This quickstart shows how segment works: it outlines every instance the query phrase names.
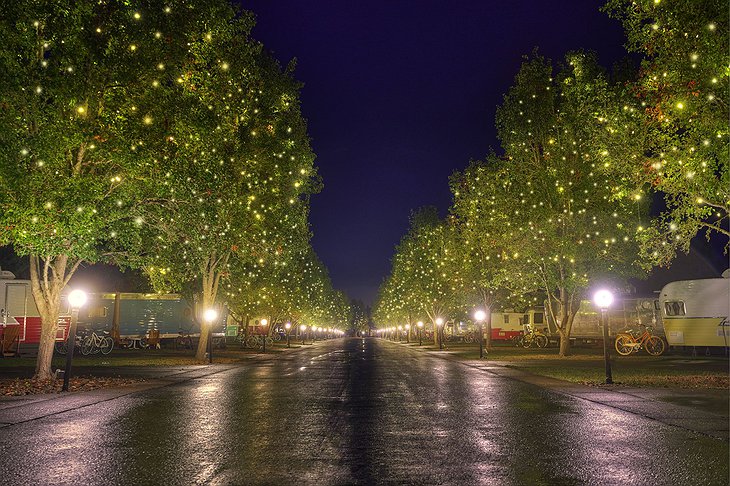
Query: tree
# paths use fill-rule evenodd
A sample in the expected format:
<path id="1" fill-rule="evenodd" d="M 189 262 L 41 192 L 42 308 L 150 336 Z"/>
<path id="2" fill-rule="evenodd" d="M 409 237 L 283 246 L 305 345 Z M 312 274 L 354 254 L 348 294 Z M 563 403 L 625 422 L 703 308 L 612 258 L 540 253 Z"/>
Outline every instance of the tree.
<path id="1" fill-rule="evenodd" d="M 600 121 L 602 114 L 613 101 L 606 79 L 591 54 L 573 53 L 566 56 L 566 64 L 554 78 L 551 63 L 538 55 L 525 61 L 497 113 L 497 129 L 506 156 L 497 181 L 487 180 L 481 192 L 493 195 L 489 219 L 482 218 L 483 232 L 498 236 L 496 248 L 501 249 L 500 270 L 504 280 L 510 280 L 522 288 L 522 292 L 541 290 L 547 294 L 546 310 L 554 321 L 561 339 L 560 355 L 569 354 L 571 325 L 581 302 L 590 286 L 607 278 L 620 279 L 641 274 L 635 262 L 637 232 L 641 232 L 641 221 L 647 209 L 629 195 L 616 199 L 614 182 L 600 169 L 615 162 L 613 154 L 595 147 L 604 129 Z"/>
<path id="2" fill-rule="evenodd" d="M 145 168 L 165 149 L 164 125 L 148 123 L 170 97 L 175 97 L 180 89 L 175 81 L 186 64 L 188 52 L 204 35 L 204 26 L 230 8 L 224 2 L 192 1 L 179 8 L 170 8 L 167 2 L 149 0 L 142 9 L 120 2 L 5 2 L 0 8 L 0 34 L 3 39 L 0 63 L 0 185 L 13 190 L 0 192 L 0 245 L 11 244 L 17 254 L 29 256 L 32 291 L 42 319 L 42 327 L 35 378 L 50 379 L 53 345 L 64 286 L 82 263 L 123 259 L 127 244 L 138 240 L 138 217 L 135 203 L 146 196 L 142 191 Z"/>
<path id="3" fill-rule="evenodd" d="M 641 257 L 646 267 L 669 264 L 678 250 L 688 251 L 693 237 L 703 232 L 707 239 L 724 242 L 726 253 L 730 244 L 728 223 L 730 203 L 730 178 L 728 112 L 729 77 L 728 62 L 728 25 L 727 2 L 716 0 L 677 0 L 669 2 L 610 0 L 604 8 L 610 15 L 622 21 L 628 38 L 627 50 L 643 54 L 643 59 L 637 81 L 626 84 L 626 101 L 616 106 L 614 115 L 606 117 L 608 139 L 604 142 L 616 156 L 615 173 L 623 175 L 618 192 L 633 192 L 646 186 L 663 195 L 666 208 L 640 236 L 642 247 Z"/>
<path id="4" fill-rule="evenodd" d="M 306 220 L 308 212 L 308 195 L 317 190 L 318 185 L 305 124 L 299 109 L 298 94 L 299 84 L 292 79 L 290 68 L 285 71 L 248 36 L 253 22 L 246 16 L 234 17 L 232 13 L 210 25 L 201 42 L 191 49 L 186 69 L 177 80 L 181 93 L 171 104 L 172 110 L 183 114 L 170 122 L 167 131 L 170 148 L 150 168 L 151 191 L 158 191 L 155 204 L 142 205 L 143 220 L 149 235 L 145 242 L 144 265 L 156 287 L 178 289 L 192 281 L 199 298 L 199 312 L 217 304 L 220 284 L 230 276 L 230 265 L 233 259 L 262 264 L 269 259 L 275 259 L 285 245 L 291 249 L 307 246 L 309 235 Z M 201 335 L 196 357 L 203 361 L 207 347 L 208 323 L 201 322 Z"/>
<path id="5" fill-rule="evenodd" d="M 449 229 L 447 223 L 441 221 L 435 208 L 427 207 L 414 212 L 411 217 L 410 228 L 397 247 L 393 260 L 391 274 L 381 288 L 378 302 L 375 313 L 378 322 L 400 323 L 407 319 L 412 323 L 413 316 L 426 314 L 433 324 L 434 332 L 434 343 L 439 344 L 436 320 L 441 317 L 445 323 L 454 312 L 453 305 L 454 286 L 451 281 L 454 276 L 447 273 L 447 265 L 452 257 L 449 253 L 447 243 Z"/>
<path id="6" fill-rule="evenodd" d="M 485 344 L 488 350 L 491 346 L 491 313 L 500 304 L 504 303 L 508 300 L 510 280 L 505 278 L 501 270 L 501 256 L 509 245 L 500 238 L 501 231 L 509 223 L 510 215 L 496 211 L 496 199 L 500 192 L 499 184 L 505 174 L 497 157 L 493 155 L 484 162 L 472 162 L 464 172 L 453 174 L 449 181 L 454 198 L 451 213 L 454 218 L 457 234 L 452 240 L 453 252 L 458 256 L 453 260 L 458 267 L 453 273 L 460 271 L 462 287 L 455 294 L 461 297 L 464 308 L 472 310 L 477 306 L 481 306 L 486 312 L 485 326 L 486 330 Z"/>

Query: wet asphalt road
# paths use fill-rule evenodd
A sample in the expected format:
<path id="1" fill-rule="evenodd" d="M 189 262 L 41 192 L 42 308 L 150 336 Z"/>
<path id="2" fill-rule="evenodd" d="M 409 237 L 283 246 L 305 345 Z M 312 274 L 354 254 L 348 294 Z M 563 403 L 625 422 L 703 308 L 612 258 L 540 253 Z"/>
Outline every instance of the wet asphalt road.
<path id="1" fill-rule="evenodd" d="M 725 485 L 728 479 L 728 442 L 602 405 L 557 393 L 380 340 L 350 338 L 321 343 L 269 360 L 254 361 L 165 386 L 136 392 L 72 410 L 0 428 L 0 484 L 25 485 L 68 484 L 181 484 L 318 484 L 461 484 L 526 485 L 628 484 Z"/>

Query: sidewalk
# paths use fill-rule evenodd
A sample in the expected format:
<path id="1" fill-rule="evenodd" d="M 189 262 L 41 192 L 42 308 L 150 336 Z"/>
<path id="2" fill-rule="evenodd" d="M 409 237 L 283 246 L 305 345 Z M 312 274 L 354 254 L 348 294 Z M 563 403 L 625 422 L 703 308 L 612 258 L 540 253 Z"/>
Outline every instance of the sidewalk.
<path id="1" fill-rule="evenodd" d="M 149 381 L 137 385 L 103 388 L 89 391 L 69 393 L 58 393 L 5 397 L 0 397 L 0 428 L 7 426 L 34 420 L 67 411 L 74 410 L 148 389 L 163 387 L 190 380 L 201 378 L 233 369 L 239 365 L 214 365 L 193 365 L 181 367 L 150 367 L 146 369 L 137 369 L 135 376 L 146 377 Z"/>
<path id="2" fill-rule="evenodd" d="M 655 421 L 726 441 L 730 439 L 730 396 L 729 390 L 699 389 L 641 388 L 628 388 L 607 386 L 589 386 L 538 375 L 487 360 L 477 361 L 467 361 L 455 358 L 447 351 L 432 351 L 409 346 L 409 349 L 414 349 L 440 359 L 446 359 L 502 377 L 532 384 L 554 392 L 632 413 Z"/>

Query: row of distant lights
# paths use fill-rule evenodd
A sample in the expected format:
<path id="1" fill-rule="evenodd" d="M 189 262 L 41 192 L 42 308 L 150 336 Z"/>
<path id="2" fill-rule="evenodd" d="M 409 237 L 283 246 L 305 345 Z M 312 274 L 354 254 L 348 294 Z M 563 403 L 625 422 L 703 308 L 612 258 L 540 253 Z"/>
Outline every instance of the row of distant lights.
<path id="1" fill-rule="evenodd" d="M 609 290 L 601 289 L 594 294 L 594 302 L 600 309 L 606 309 L 610 307 L 613 302 L 614 298 L 613 294 Z M 376 334 L 389 333 L 397 331 L 410 330 L 412 325 L 406 323 L 405 326 L 400 325 L 376 330 Z M 487 315 L 485 311 L 480 309 L 474 313 L 474 320 L 479 323 L 483 322 L 486 319 Z M 439 317 L 434 321 L 437 326 L 441 327 L 444 321 Z M 424 324 L 422 321 L 418 321 L 416 325 L 419 329 L 423 328 Z"/>

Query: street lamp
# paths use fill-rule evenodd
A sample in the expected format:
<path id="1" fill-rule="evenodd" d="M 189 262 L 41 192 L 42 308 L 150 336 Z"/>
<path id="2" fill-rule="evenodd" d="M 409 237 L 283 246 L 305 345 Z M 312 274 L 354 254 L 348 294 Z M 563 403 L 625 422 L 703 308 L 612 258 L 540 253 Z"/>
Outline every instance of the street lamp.
<path id="1" fill-rule="evenodd" d="M 425 324 L 421 321 L 418 321 L 417 324 L 418 329 L 419 345 L 420 347 L 422 344 L 422 329 L 424 325 Z"/>
<path id="2" fill-rule="evenodd" d="M 213 354 L 212 331 L 212 323 L 217 319 L 218 313 L 213 309 L 207 309 L 204 313 L 203 317 L 205 321 L 208 325 L 208 349 L 209 363 L 212 364 L 213 360 Z"/>
<path id="3" fill-rule="evenodd" d="M 409 345 L 410 341 L 410 334 L 411 326 L 409 323 L 405 325 L 405 328 L 407 332 L 407 342 Z"/>
<path id="4" fill-rule="evenodd" d="M 303 324 L 301 324 L 299 330 L 300 328 L 300 333 L 302 340 L 302 345 L 306 344 L 305 343 L 304 332 L 305 331 L 307 326 Z"/>
<path id="5" fill-rule="evenodd" d="M 603 328 L 603 340 L 604 356 L 606 380 L 606 384 L 613 384 L 608 343 L 609 334 L 608 331 L 608 322 L 607 315 L 608 309 L 611 305 L 614 299 L 613 294 L 607 290 L 603 289 L 598 291 L 594 294 L 594 302 L 601 311 L 601 325 Z"/>
<path id="6" fill-rule="evenodd" d="M 262 352 L 265 353 L 266 351 L 266 339 L 268 336 L 266 329 L 267 323 L 268 325 L 268 320 L 264 318 L 260 320 L 260 323 L 262 327 L 263 332 L 262 347 Z"/>
<path id="7" fill-rule="evenodd" d="M 290 334 L 291 324 L 292 323 L 288 322 L 286 324 L 285 322 L 285 327 L 287 335 L 287 348 L 290 348 Z"/>
<path id="8" fill-rule="evenodd" d="M 437 318 L 435 322 L 437 326 L 437 337 L 439 344 L 439 349 L 442 350 L 443 348 L 443 336 L 442 329 L 443 319 L 439 317 L 440 318 Z"/>
<path id="9" fill-rule="evenodd" d="M 479 358 L 483 360 L 483 334 L 482 323 L 486 318 L 486 312 L 480 309 L 475 312 L 474 318 L 478 325 L 479 351 Z"/>
<path id="10" fill-rule="evenodd" d="M 397 329 L 398 342 L 401 342 L 403 326 L 399 325 L 398 324 Z"/>
<path id="11" fill-rule="evenodd" d="M 62 391 L 68 391 L 71 372 L 72 360 L 73 354 L 75 350 L 75 340 L 79 309 L 87 302 L 87 294 L 81 290 L 77 289 L 70 292 L 68 296 L 68 301 L 71 308 L 71 321 L 69 327 L 69 332 L 67 338 L 67 351 L 66 364 L 64 374 L 64 379 L 62 387 Z"/>

